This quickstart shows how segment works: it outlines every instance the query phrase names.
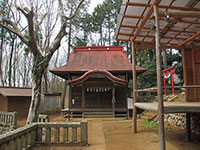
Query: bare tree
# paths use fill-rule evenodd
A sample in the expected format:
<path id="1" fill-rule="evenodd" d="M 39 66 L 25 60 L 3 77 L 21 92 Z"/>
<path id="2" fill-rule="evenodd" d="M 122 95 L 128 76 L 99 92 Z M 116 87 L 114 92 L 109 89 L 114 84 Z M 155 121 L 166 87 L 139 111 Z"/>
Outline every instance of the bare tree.
<path id="1" fill-rule="evenodd" d="M 33 56 L 32 79 L 32 99 L 27 121 L 27 124 L 31 123 L 36 121 L 38 112 L 38 107 L 40 103 L 41 97 L 41 88 L 42 76 L 44 75 L 44 71 L 48 66 L 49 62 L 51 58 L 54 53 L 60 46 L 61 41 L 66 34 L 67 34 L 66 29 L 69 20 L 73 18 L 77 14 L 79 9 L 83 5 L 84 0 L 80 0 L 79 3 L 71 16 L 67 17 L 65 8 L 64 4 L 61 0 L 55 1 L 51 0 L 41 1 L 28 1 L 23 2 L 19 0 L 17 4 L 22 4 L 15 7 L 17 12 L 23 14 L 27 21 L 28 35 L 23 32 L 21 26 L 15 23 L 13 19 L 11 18 L 2 17 L 0 22 L 0 26 L 4 28 L 10 32 L 18 36 L 29 49 Z M 39 36 L 42 36 L 42 28 L 43 30 L 42 24 L 46 18 L 48 11 L 45 10 L 46 6 L 53 1 L 55 7 L 55 3 L 59 6 L 57 11 L 59 12 L 60 24 L 60 28 L 52 41 L 47 44 Z M 29 5 L 25 7 L 25 2 Z M 6 21 L 6 24 L 2 23 Z"/>

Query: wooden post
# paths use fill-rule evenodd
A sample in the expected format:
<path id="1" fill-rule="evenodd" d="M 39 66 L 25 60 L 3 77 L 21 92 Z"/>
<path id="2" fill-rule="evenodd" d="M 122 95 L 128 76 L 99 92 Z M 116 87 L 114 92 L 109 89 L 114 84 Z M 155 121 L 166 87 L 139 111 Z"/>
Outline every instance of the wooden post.
<path id="1" fill-rule="evenodd" d="M 156 50 L 156 54 L 157 78 L 157 86 L 158 104 L 158 108 L 159 126 L 159 148 L 160 150 L 164 150 L 166 149 L 165 142 L 165 138 L 164 123 L 163 112 L 164 114 L 163 107 L 163 98 L 162 77 L 161 59 L 160 42 L 160 28 L 159 21 L 158 10 L 158 6 L 156 5 L 154 5 L 154 11 L 155 21 L 156 31 L 155 36 Z"/>
<path id="2" fill-rule="evenodd" d="M 70 121 L 71 112 L 70 111 L 71 105 L 72 91 L 72 87 L 70 85 L 69 89 L 70 87 L 69 91 L 69 95 L 68 108 L 68 121 Z"/>
<path id="3" fill-rule="evenodd" d="M 192 53 L 192 61 L 191 59 L 192 63 L 192 67 L 193 81 L 193 85 L 197 85 L 197 76 L 196 78 L 197 74 L 196 75 L 197 71 L 196 73 L 195 59 L 195 50 L 193 49 L 191 49 Z M 193 89 L 194 93 L 194 97 L 193 97 L 195 102 L 198 102 L 198 89 L 196 88 Z"/>
<path id="4" fill-rule="evenodd" d="M 186 113 L 186 141 L 190 141 L 191 139 L 191 118 L 190 113 Z"/>
<path id="5" fill-rule="evenodd" d="M 113 115 L 113 119 L 115 116 L 115 86 L 113 84 L 112 93 L 112 107 Z"/>
<path id="6" fill-rule="evenodd" d="M 82 86 L 82 118 L 84 118 L 84 114 L 85 104 L 85 89 L 83 83 Z"/>
<path id="7" fill-rule="evenodd" d="M 87 145 L 88 143 L 88 128 L 87 121 L 81 121 L 81 134 L 80 141 L 83 145 Z"/>
<path id="8" fill-rule="evenodd" d="M 137 87 L 136 72 L 136 67 L 135 52 L 135 46 L 133 41 L 129 41 L 131 42 L 132 50 L 132 67 L 133 71 L 132 69 L 133 83 L 133 123 L 132 128 L 133 126 L 132 131 L 135 133 L 137 133 L 137 109 L 134 105 L 137 101 Z"/>

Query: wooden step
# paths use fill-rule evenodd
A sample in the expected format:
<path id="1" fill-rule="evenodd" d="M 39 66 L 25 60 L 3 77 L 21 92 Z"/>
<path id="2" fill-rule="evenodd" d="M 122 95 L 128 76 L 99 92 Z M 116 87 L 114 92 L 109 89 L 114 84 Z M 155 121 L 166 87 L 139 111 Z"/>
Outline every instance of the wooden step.
<path id="1" fill-rule="evenodd" d="M 85 118 L 112 118 L 114 116 L 112 115 L 84 115 Z"/>
<path id="2" fill-rule="evenodd" d="M 85 115 L 112 115 L 114 113 L 112 112 L 84 112 Z"/>

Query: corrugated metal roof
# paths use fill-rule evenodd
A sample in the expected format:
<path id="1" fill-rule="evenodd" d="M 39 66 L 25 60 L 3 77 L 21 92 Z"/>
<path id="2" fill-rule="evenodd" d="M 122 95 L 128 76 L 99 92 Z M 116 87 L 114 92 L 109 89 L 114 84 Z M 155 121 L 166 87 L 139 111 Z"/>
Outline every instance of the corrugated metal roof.
<path id="1" fill-rule="evenodd" d="M 90 47 L 74 47 L 74 50 L 75 51 L 71 52 L 69 59 L 68 64 L 65 65 L 50 71 L 58 75 L 62 72 L 86 72 L 90 70 L 106 70 L 112 72 L 132 72 L 132 65 L 128 60 L 127 55 L 124 51 L 122 46 L 92 46 Z M 140 67 L 136 67 L 138 72 L 143 72 L 147 70 L 145 69 Z"/>
<path id="2" fill-rule="evenodd" d="M 144 47 L 148 44 L 154 45 L 155 41 L 155 27 L 154 29 L 155 24 L 153 6 L 157 5 L 159 9 L 159 14 L 160 36 L 160 44 L 162 47 L 177 48 L 189 46 L 195 47 L 199 48 L 200 44 L 200 29 L 199 31 L 200 17 L 199 15 L 200 11 L 200 0 L 123 0 L 122 3 L 120 12 L 118 17 L 118 21 L 115 35 L 115 39 L 121 41 L 133 41 L 139 43 L 148 43 L 143 45 Z M 140 48 L 142 46 L 139 44 Z"/>
<path id="3" fill-rule="evenodd" d="M 30 88 L 25 88 L 11 87 L 0 87 L 0 94 L 4 96 L 5 97 L 18 96 L 27 97 L 31 97 L 32 95 L 32 89 Z"/>

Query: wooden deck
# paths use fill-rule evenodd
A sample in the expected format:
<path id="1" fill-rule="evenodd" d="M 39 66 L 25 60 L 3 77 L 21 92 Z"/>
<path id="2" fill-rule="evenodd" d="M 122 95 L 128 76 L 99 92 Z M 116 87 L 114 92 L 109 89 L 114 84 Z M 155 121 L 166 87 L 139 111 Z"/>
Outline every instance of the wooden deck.
<path id="1" fill-rule="evenodd" d="M 164 102 L 164 113 L 200 113 L 200 102 Z M 141 109 L 154 111 L 158 111 L 158 103 L 156 102 L 149 103 L 145 102 L 147 103 L 142 102 L 140 103 L 138 102 L 134 104 L 134 106 Z"/>

